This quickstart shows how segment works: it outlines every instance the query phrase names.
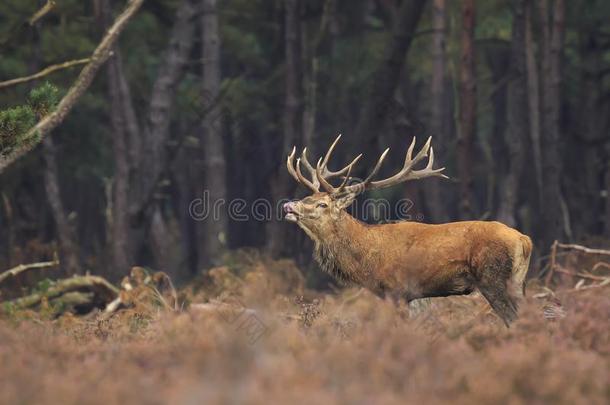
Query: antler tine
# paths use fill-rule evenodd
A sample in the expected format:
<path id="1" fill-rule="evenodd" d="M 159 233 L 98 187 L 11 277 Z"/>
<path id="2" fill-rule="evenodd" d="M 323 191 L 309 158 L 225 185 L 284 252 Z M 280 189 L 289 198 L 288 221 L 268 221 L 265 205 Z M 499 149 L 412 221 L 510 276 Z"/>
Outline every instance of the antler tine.
<path id="1" fill-rule="evenodd" d="M 405 159 L 405 166 L 410 162 L 412 161 L 412 155 L 414 148 L 416 144 L 416 137 L 413 137 L 412 141 L 408 149 Z"/>
<path id="2" fill-rule="evenodd" d="M 347 181 L 349 181 L 351 172 L 354 166 L 361 158 L 363 154 L 359 154 L 345 167 L 339 171 L 334 172 L 330 175 L 325 176 L 322 170 L 323 160 L 321 157 L 318 161 L 316 167 L 316 175 L 320 183 L 325 190 L 330 193 L 336 193 L 341 191 L 345 188 Z M 328 178 L 336 176 L 345 173 L 346 173 L 343 181 L 340 186 L 336 188 L 330 184 L 327 180 Z"/>
<path id="3" fill-rule="evenodd" d="M 381 155 L 371 173 L 361 182 L 348 186 L 343 187 L 341 191 L 349 191 L 355 193 L 360 193 L 366 189 L 367 185 L 371 183 L 372 179 L 376 176 L 384 161 L 388 153 L 390 148 L 387 148 Z"/>
<path id="4" fill-rule="evenodd" d="M 377 174 L 390 149 L 391 148 L 386 148 L 384 152 L 383 152 L 371 173 L 367 177 L 364 181 L 363 184 L 368 184 Z"/>
<path id="5" fill-rule="evenodd" d="M 431 144 L 432 138 L 429 137 L 424 146 L 416 155 L 414 158 L 411 158 L 415 140 L 413 140 L 407 154 L 404 167 L 396 174 L 386 179 L 371 182 L 369 188 L 372 189 L 376 189 L 388 187 L 401 182 L 429 177 L 448 177 L 441 173 L 445 168 L 433 169 L 434 159 L 434 153 Z M 425 168 L 420 170 L 415 170 L 413 169 L 416 164 L 428 155 L 429 150 L 430 152 L 428 163 Z"/>
<path id="6" fill-rule="evenodd" d="M 404 170 L 408 167 L 411 168 L 416 164 L 422 159 L 427 156 L 428 156 L 428 152 L 431 146 L 431 143 L 432 137 L 429 137 L 424 146 L 417 154 L 414 159 L 410 159 L 409 160 L 405 162 Z M 410 157 L 410 153 L 409 152 L 412 152 L 412 148 L 410 146 L 408 154 L 409 159 Z M 415 143 L 415 136 L 412 143 L 413 147 Z"/>
<path id="7" fill-rule="evenodd" d="M 307 147 L 305 147 L 302 152 L 301 154 L 301 158 L 306 168 L 309 170 L 315 171 L 315 170 L 309 162 L 307 156 Z"/>
<path id="8" fill-rule="evenodd" d="M 286 163 L 287 165 L 287 169 L 290 175 L 298 182 L 300 182 L 299 178 L 296 172 L 295 171 L 293 161 L 296 151 L 296 146 L 294 146 L 291 153 L 288 155 Z"/>
<path id="9" fill-rule="evenodd" d="M 316 166 L 316 174 L 317 178 L 321 185 L 327 192 L 332 193 L 336 192 L 336 190 L 326 179 L 323 175 L 322 172 L 322 164 L 323 160 L 324 159 L 320 158 L 319 159 Z"/>
<path id="10" fill-rule="evenodd" d="M 331 156 L 334 150 L 342 135 L 343 134 L 339 134 L 331 145 L 326 153 L 322 162 L 322 168 L 326 167 Z"/>
<path id="11" fill-rule="evenodd" d="M 328 169 L 328 163 L 332 154 L 342 135 L 340 133 L 329 148 L 323 159 L 321 163 L 321 170 L 322 176 L 326 179 L 334 178 L 335 177 L 344 175 L 349 169 L 349 165 L 348 165 L 337 171 L 332 171 Z"/>
<path id="12" fill-rule="evenodd" d="M 296 166 L 296 172 L 295 170 L 294 159 L 296 152 L 296 147 L 293 147 L 292 152 L 288 155 L 287 160 L 287 168 L 290 175 L 299 183 L 303 184 L 308 188 L 315 192 L 319 192 L 319 185 L 316 186 L 316 184 L 311 182 L 304 177 L 301 172 L 300 167 L 300 158 L 297 159 Z"/>
<path id="13" fill-rule="evenodd" d="M 316 188 L 319 191 L 320 184 L 317 178 L 315 169 L 310 163 L 308 160 L 307 155 L 307 147 L 305 147 L 302 152 L 301 157 L 301 159 L 311 178 L 311 182 Z"/>
<path id="14" fill-rule="evenodd" d="M 317 192 L 319 191 L 319 187 L 317 186 L 306 178 L 303 175 L 300 168 L 301 159 L 297 157 L 296 168 L 296 172 L 300 182 L 312 190 L 312 191 Z"/>
<path id="15" fill-rule="evenodd" d="M 350 175 L 353 167 L 359 160 L 359 159 L 364 155 L 360 154 L 347 166 L 347 172 L 342 183 L 341 184 L 338 189 L 338 191 L 342 191 L 345 187 L 350 178 Z"/>
<path id="16" fill-rule="evenodd" d="M 434 157 L 434 151 L 432 147 L 430 149 L 430 154 L 427 166 L 423 169 L 418 171 L 412 171 L 411 174 L 410 179 L 417 179 L 431 176 L 436 175 L 436 176 L 448 179 L 449 177 L 442 173 L 441 172 L 446 169 L 444 167 L 433 169 Z"/>

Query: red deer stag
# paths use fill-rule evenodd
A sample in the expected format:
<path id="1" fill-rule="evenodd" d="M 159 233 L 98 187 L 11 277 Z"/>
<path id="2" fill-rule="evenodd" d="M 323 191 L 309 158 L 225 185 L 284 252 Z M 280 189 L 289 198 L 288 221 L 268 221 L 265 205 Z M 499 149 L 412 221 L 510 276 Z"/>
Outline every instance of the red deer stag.
<path id="1" fill-rule="evenodd" d="M 330 171 L 327 166 L 334 148 L 339 140 L 339 135 L 315 168 L 308 161 L 306 147 L 294 165 L 295 148 L 287 159 L 287 170 L 297 181 L 310 189 L 313 194 L 301 200 L 284 203 L 285 219 L 299 225 L 315 243 L 315 257 L 321 268 L 341 281 L 358 284 L 382 297 L 387 294 L 395 299 L 402 298 L 408 301 L 420 298 L 470 294 L 476 287 L 507 326 L 517 317 L 517 300 L 523 296 L 532 247 L 531 238 L 499 222 L 467 221 L 433 225 L 414 222 L 404 222 L 376 225 L 370 225 L 357 220 L 345 211 L 362 191 L 389 187 L 406 181 L 431 177 L 448 177 L 441 173 L 445 168 L 433 168 L 434 156 L 430 138 L 413 159 L 415 138 L 408 149 L 403 168 L 393 176 L 382 180 L 374 180 L 390 148 L 383 152 L 369 176 L 355 184 L 348 184 L 353 167 L 362 155 L 358 156 L 340 171 Z M 427 166 L 419 171 L 413 168 L 427 156 L 430 152 Z M 343 178 L 341 183 L 337 188 L 328 181 L 333 178 Z M 309 179 L 302 174 L 301 163 L 310 175 Z"/>

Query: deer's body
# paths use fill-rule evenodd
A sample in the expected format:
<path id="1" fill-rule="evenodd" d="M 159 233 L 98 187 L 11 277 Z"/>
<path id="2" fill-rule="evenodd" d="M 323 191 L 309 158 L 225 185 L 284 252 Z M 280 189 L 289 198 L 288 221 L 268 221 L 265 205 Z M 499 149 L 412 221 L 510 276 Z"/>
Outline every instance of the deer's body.
<path id="1" fill-rule="evenodd" d="M 315 257 L 322 268 L 339 279 L 361 285 L 382 296 L 389 294 L 409 301 L 418 298 L 468 294 L 477 288 L 485 290 L 500 284 L 508 284 L 516 295 L 522 294 L 531 251 L 531 240 L 515 230 L 497 222 L 467 221 L 437 225 L 409 222 L 378 225 L 369 225 L 359 221 L 343 211 L 334 231 L 319 239 L 314 236 L 316 247 Z"/>
<path id="2" fill-rule="evenodd" d="M 323 269 L 340 280 L 357 284 L 367 288 L 379 295 L 410 300 L 419 298 L 469 294 L 477 288 L 507 325 L 517 317 L 517 300 L 523 296 L 532 247 L 531 239 L 514 229 L 498 222 L 468 221 L 434 225 L 412 222 L 372 225 L 360 222 L 345 211 L 359 193 L 367 189 L 383 188 L 405 181 L 435 176 L 444 177 L 439 169 L 433 169 L 433 153 L 429 140 L 421 151 L 413 158 L 414 139 L 408 151 L 403 169 L 389 178 L 377 181 L 373 179 L 386 155 L 387 149 L 382 155 L 372 172 L 364 181 L 347 186 L 352 168 L 360 156 L 343 169 L 332 173 L 326 166 L 339 137 L 323 159 L 319 160 L 316 169 L 307 161 L 306 149 L 293 167 L 294 149 L 287 161 L 288 170 L 295 179 L 312 190 L 313 194 L 301 200 L 285 204 L 286 219 L 299 225 L 315 243 L 315 258 Z M 430 150 L 429 164 L 423 169 L 415 170 L 414 166 L 428 155 Z M 344 176 L 342 184 L 336 188 L 329 183 L 328 178 Z M 300 168 L 301 161 L 312 176 L 312 180 L 305 179 Z M 318 191 L 320 186 L 325 188 L 325 192 Z"/>

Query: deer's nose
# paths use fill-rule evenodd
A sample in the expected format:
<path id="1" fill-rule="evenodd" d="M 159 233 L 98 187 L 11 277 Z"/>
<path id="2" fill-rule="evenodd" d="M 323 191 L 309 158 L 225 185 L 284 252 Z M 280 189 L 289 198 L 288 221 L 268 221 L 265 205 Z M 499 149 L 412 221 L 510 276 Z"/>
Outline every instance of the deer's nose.
<path id="1" fill-rule="evenodd" d="M 283 207 L 285 213 L 293 213 L 295 212 L 296 202 L 288 202 L 284 204 Z"/>

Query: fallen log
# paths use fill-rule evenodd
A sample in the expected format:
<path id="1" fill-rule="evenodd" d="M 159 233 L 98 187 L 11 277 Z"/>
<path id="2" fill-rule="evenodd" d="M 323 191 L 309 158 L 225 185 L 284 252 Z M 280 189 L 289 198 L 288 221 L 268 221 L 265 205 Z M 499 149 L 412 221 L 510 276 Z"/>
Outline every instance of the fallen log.
<path id="1" fill-rule="evenodd" d="M 71 292 L 90 292 L 94 294 L 94 299 L 98 299 L 103 303 L 107 303 L 113 301 L 119 294 L 119 290 L 102 277 L 94 276 L 75 276 L 70 278 L 61 280 L 47 289 L 45 292 L 39 292 L 4 303 L 9 307 L 16 309 L 24 309 L 33 307 L 41 303 L 44 298 L 52 300 Z M 75 294 L 70 297 L 75 300 Z"/>
<path id="2" fill-rule="evenodd" d="M 94 306 L 95 302 L 95 294 L 92 292 L 68 292 L 54 299 L 50 303 L 56 309 L 58 314 L 63 313 L 67 311 L 71 311 L 78 307 Z"/>

